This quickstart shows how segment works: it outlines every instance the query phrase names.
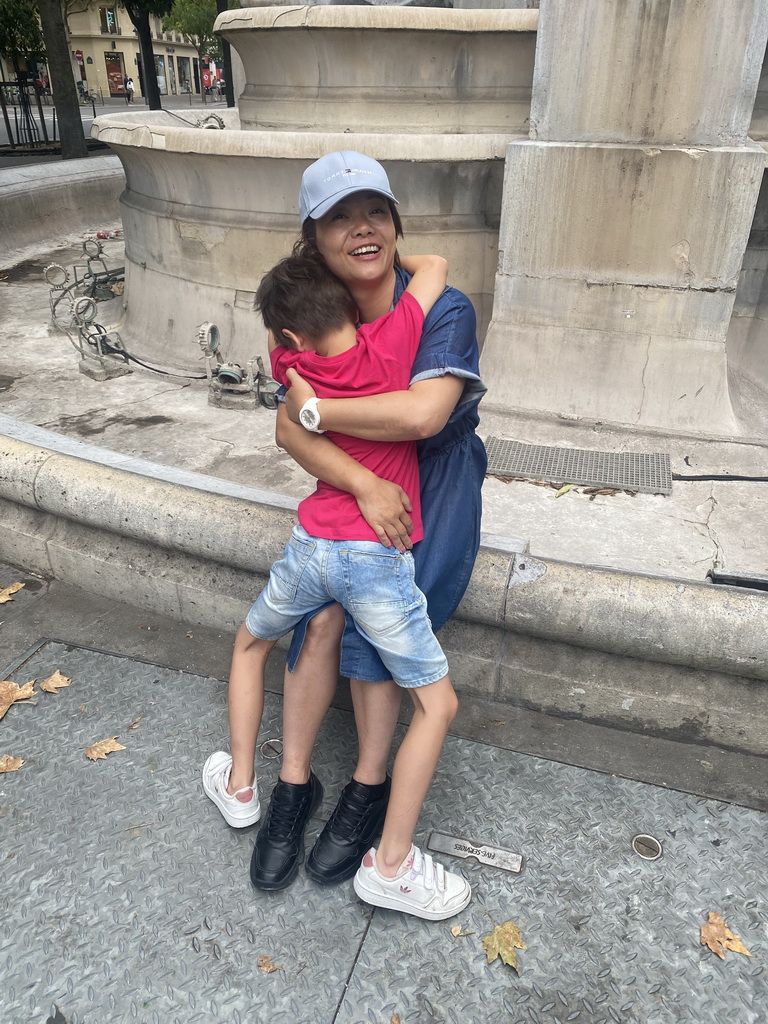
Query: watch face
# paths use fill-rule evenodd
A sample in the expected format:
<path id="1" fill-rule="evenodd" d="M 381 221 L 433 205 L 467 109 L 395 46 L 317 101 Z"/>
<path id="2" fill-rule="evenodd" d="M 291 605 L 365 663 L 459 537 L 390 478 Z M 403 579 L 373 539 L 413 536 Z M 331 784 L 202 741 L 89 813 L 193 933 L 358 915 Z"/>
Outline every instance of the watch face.
<path id="1" fill-rule="evenodd" d="M 301 423 L 306 429 L 313 430 L 317 427 L 319 420 L 319 416 L 316 410 L 306 409 L 302 409 L 300 416 Z"/>

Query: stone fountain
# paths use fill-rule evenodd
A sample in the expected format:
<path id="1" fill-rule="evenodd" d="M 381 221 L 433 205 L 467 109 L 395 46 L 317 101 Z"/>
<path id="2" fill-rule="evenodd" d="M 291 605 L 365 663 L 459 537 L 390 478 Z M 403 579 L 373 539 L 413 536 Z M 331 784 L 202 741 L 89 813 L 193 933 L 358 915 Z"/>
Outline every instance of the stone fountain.
<path id="1" fill-rule="evenodd" d="M 471 296 L 478 314 L 489 412 L 557 416 L 679 433 L 768 436 L 766 353 L 762 296 L 767 262 L 755 231 L 766 217 L 757 203 L 765 167 L 762 65 L 768 31 L 768 10 L 760 0 L 696 3 L 541 0 L 541 10 L 370 6 L 246 7 L 219 15 L 217 29 L 239 54 L 244 72 L 238 107 L 200 128 L 170 112 L 128 113 L 98 118 L 93 131 L 121 157 L 128 182 L 121 201 L 126 242 L 127 308 L 122 333 L 129 349 L 176 368 L 197 365 L 196 326 L 205 320 L 219 324 L 224 357 L 242 363 L 263 349 L 263 331 L 253 308 L 255 288 L 263 271 L 288 251 L 297 234 L 296 196 L 303 167 L 331 149 L 359 149 L 385 162 L 401 204 L 410 251 L 438 250 L 451 260 L 451 282 Z"/>
<path id="2" fill-rule="evenodd" d="M 167 112 L 120 114 L 99 118 L 93 131 L 119 154 L 126 171 L 126 189 L 121 200 L 126 246 L 126 320 L 120 331 L 129 348 L 168 365 L 191 368 L 199 358 L 194 329 L 204 320 L 218 323 L 225 357 L 241 362 L 263 348 L 263 330 L 254 309 L 254 293 L 263 272 L 288 252 L 299 231 L 297 200 L 301 174 L 308 163 L 332 149 L 357 149 L 385 162 L 406 222 L 407 244 L 413 251 L 442 251 L 451 261 L 452 282 L 471 295 L 483 330 L 491 317 L 505 148 L 513 140 L 527 137 L 538 12 L 527 10 L 465 10 L 348 6 L 250 7 L 221 14 L 216 27 L 241 56 L 245 77 L 238 108 L 222 113 L 223 130 L 202 130 Z"/>

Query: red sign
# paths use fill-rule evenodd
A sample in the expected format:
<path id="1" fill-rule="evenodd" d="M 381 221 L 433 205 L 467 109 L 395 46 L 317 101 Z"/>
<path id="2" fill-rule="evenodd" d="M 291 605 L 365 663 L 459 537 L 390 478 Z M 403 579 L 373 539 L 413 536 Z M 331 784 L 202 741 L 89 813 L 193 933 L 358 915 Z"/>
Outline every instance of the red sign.
<path id="1" fill-rule="evenodd" d="M 75 52 L 74 50 L 74 55 L 77 61 L 81 63 L 82 63 L 83 59 L 83 52 L 80 50 L 76 50 Z"/>
<path id="2" fill-rule="evenodd" d="M 202 71 L 202 80 L 204 88 L 209 88 L 211 84 L 211 73 L 209 69 L 205 68 Z"/>

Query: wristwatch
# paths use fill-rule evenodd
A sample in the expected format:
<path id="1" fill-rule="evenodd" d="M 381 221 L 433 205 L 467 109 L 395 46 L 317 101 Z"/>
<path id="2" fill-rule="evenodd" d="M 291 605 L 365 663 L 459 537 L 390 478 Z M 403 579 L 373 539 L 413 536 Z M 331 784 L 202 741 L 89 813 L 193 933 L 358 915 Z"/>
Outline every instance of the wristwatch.
<path id="1" fill-rule="evenodd" d="M 299 421 L 304 428 L 315 433 L 325 433 L 320 428 L 320 415 L 317 408 L 319 398 L 315 396 L 307 400 L 302 407 L 299 413 Z"/>

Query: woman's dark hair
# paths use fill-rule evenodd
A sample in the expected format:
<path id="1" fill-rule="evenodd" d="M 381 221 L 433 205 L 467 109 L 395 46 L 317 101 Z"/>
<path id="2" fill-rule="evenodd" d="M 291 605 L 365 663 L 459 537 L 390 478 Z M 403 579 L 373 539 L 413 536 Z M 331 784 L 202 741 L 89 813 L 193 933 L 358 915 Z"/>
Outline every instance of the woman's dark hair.
<path id="1" fill-rule="evenodd" d="M 309 217 L 302 223 L 301 235 L 294 245 L 292 251 L 295 256 L 313 255 L 320 256 L 316 241 L 316 221 Z M 395 229 L 396 238 L 403 238 L 404 234 L 401 220 L 395 203 L 387 197 L 382 197 L 387 202 Z M 399 256 L 396 251 L 394 261 L 396 266 L 400 267 Z"/>
<path id="2" fill-rule="evenodd" d="M 256 307 L 261 313 L 265 325 L 279 343 L 292 348 L 291 341 L 281 333 L 286 329 L 315 341 L 350 322 L 354 324 L 357 319 L 357 307 L 351 295 L 342 282 L 329 271 L 319 253 L 295 254 L 282 260 L 263 277 L 256 293 Z"/>

